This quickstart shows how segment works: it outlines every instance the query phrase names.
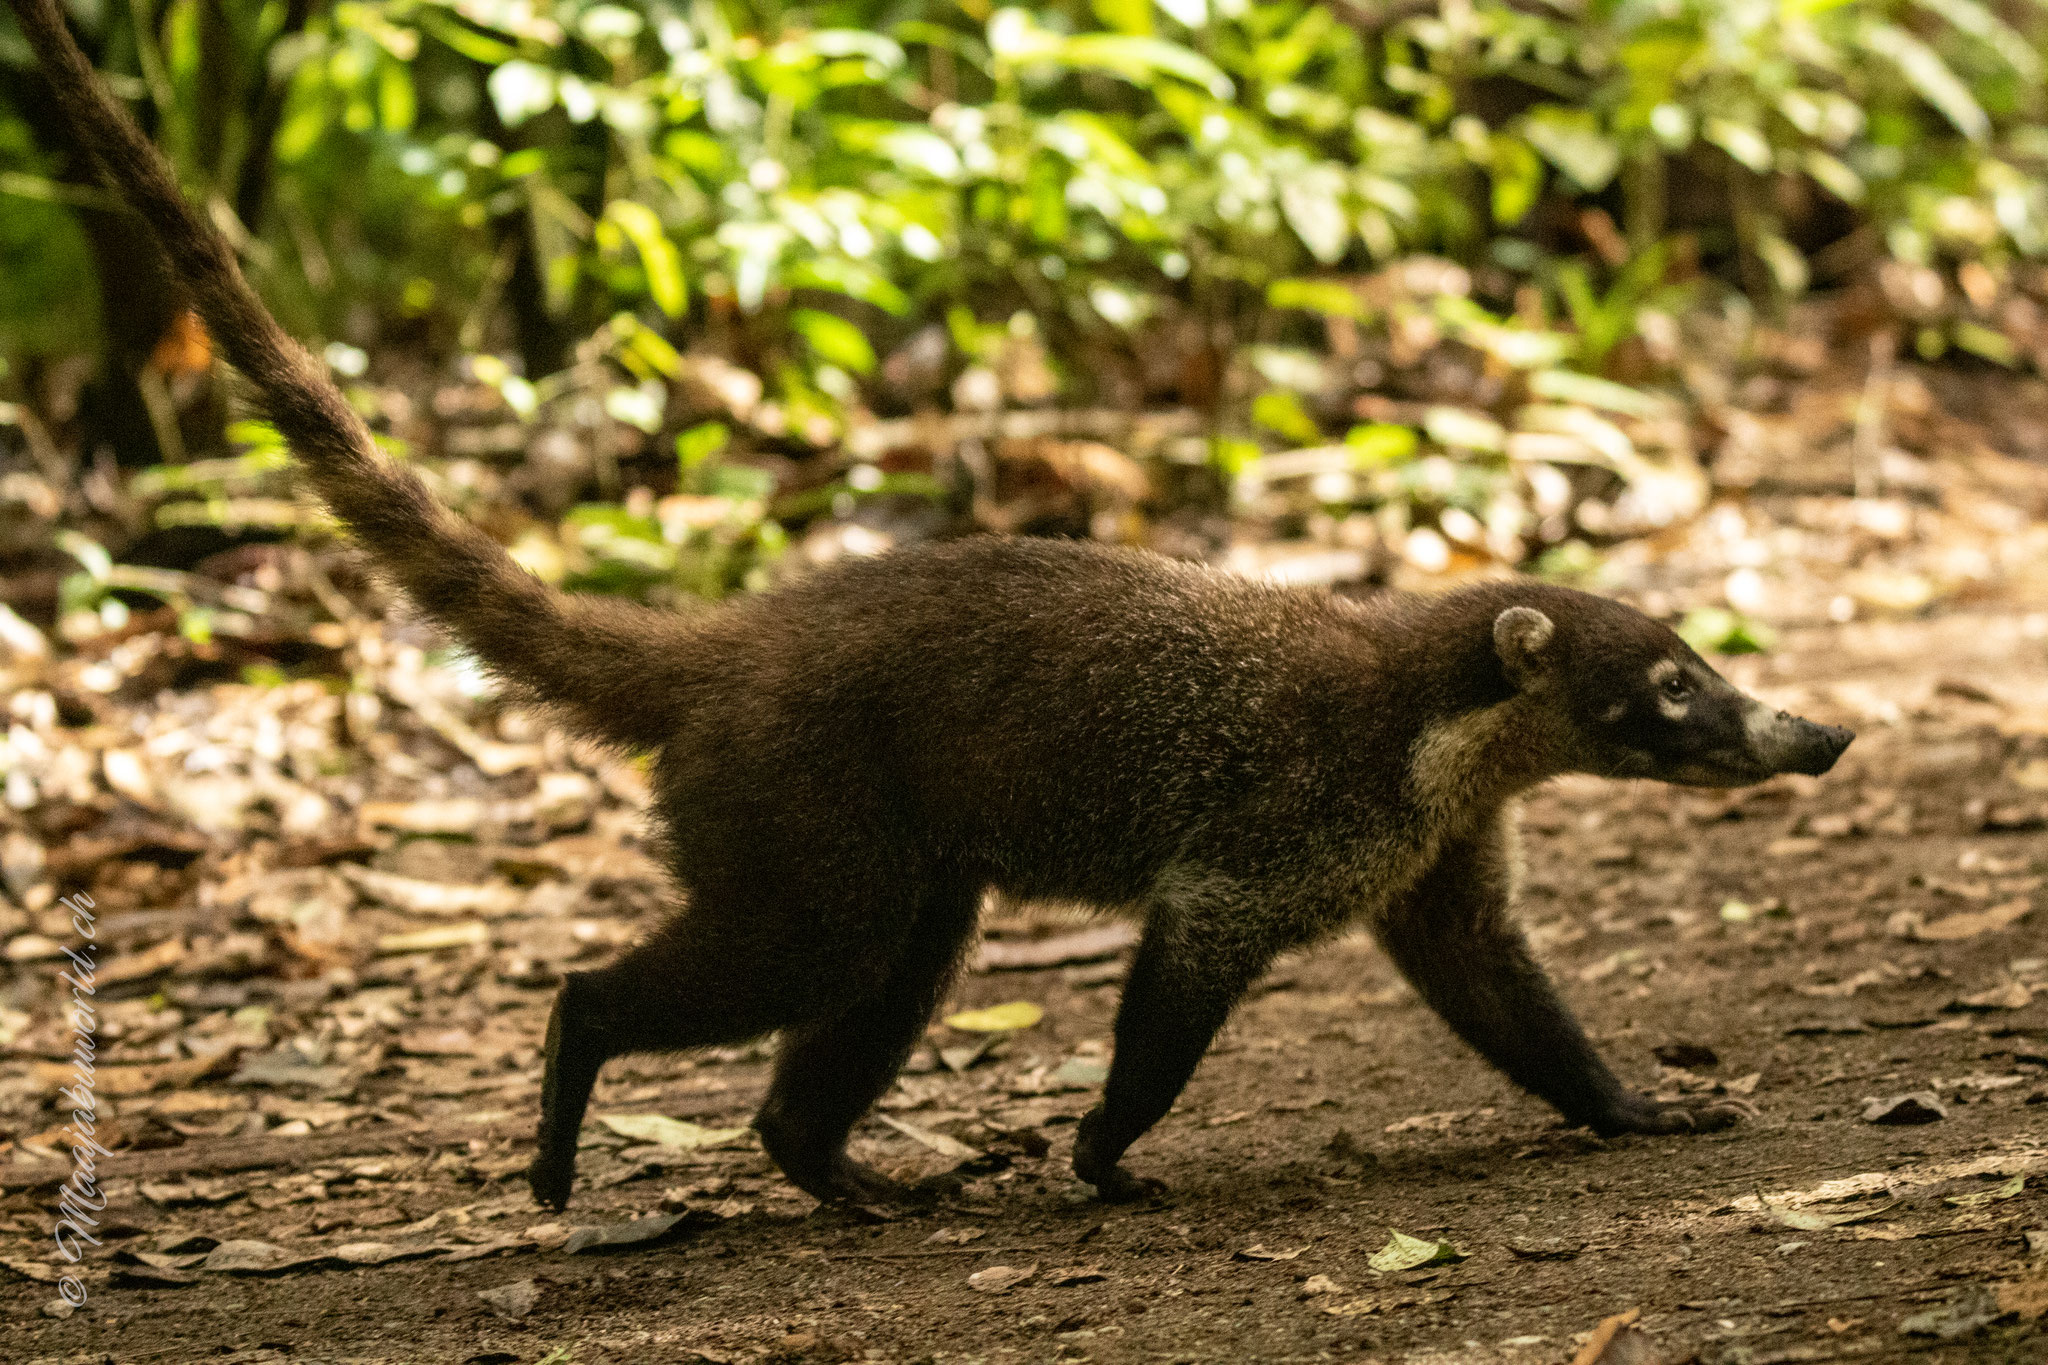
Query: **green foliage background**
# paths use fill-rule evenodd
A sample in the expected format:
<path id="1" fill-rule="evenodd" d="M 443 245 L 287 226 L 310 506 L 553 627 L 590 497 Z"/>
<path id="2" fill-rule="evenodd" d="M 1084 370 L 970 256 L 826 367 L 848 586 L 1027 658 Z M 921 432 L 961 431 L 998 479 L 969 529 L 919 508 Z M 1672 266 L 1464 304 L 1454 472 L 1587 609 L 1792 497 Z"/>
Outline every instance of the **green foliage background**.
<path id="1" fill-rule="evenodd" d="M 1368 505 L 1402 487 L 1381 475 L 1437 453 L 1474 469 L 1501 464 L 1502 434 L 1420 419 L 1355 425 L 1315 403 L 1334 328 L 1397 330 L 1405 304 L 1357 286 L 1367 273 L 1422 252 L 1460 263 L 1475 286 L 1422 300 L 1433 325 L 1523 382 L 1512 396 L 1641 413 L 1625 392 L 1574 385 L 1572 374 L 1655 388 L 1669 365 L 1639 343 L 1652 323 L 1733 292 L 1764 312 L 1887 258 L 1944 273 L 1971 261 L 2000 280 L 2048 250 L 2047 14 L 2038 0 L 1445 0 L 1439 4 L 1280 0 L 1097 0 L 1024 8 L 942 0 L 578 3 L 573 0 L 92 0 L 72 6 L 78 25 L 193 187 L 245 220 L 250 271 L 293 328 L 381 353 L 398 346 L 497 386 L 519 417 L 540 421 L 554 403 L 601 401 L 612 418 L 677 446 L 680 487 L 764 506 L 775 482 L 726 458 L 751 441 L 793 453 L 834 448 L 850 414 L 889 404 L 877 362 L 936 324 L 940 382 L 1036 337 L 1061 403 L 1136 407 L 1164 395 L 1211 411 L 1216 465 L 1235 476 L 1277 453 L 1351 439 L 1350 473 L 1375 477 L 1324 500 Z M 92 195 L 33 112 L 29 61 L 17 35 L 0 27 L 0 351 L 15 365 L 97 344 L 94 258 L 79 227 Z M 722 355 L 761 382 L 752 430 L 678 403 L 690 347 Z M 1227 382 L 1204 394 L 1146 371 L 1171 328 L 1214 348 Z M 1923 354 L 1959 344 L 2000 364 L 2024 361 L 1994 325 L 1946 314 L 1919 328 Z M 581 515 L 622 535 L 649 520 L 614 509 Z"/>

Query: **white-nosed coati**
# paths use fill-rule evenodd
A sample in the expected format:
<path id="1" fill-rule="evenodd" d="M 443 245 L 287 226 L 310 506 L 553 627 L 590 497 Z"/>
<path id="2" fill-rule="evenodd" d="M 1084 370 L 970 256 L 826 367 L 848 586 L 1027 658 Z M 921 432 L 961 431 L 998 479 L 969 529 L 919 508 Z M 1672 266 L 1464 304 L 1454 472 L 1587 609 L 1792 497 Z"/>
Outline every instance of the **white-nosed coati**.
<path id="1" fill-rule="evenodd" d="M 755 1126 L 789 1178 L 820 1199 L 875 1200 L 901 1192 L 845 1155 L 846 1139 L 918 1040 L 972 934 L 985 891 L 1090 904 L 1145 921 L 1116 1024 L 1116 1056 L 1101 1102 L 1079 1126 L 1074 1169 L 1110 1199 L 1144 1192 L 1119 1159 L 1167 1111 L 1233 1006 L 1278 954 L 1362 923 L 1454 1030 L 1511 1078 L 1599 1133 L 1668 1133 L 1729 1122 L 1730 1111 L 1660 1104 L 1622 1088 L 1552 988 L 1513 921 L 1511 805 L 1518 792 L 1565 771 L 1723 786 L 1830 767 L 1852 736 L 1769 710 L 1735 690 L 1666 628 L 1601 597 L 1521 581 L 1364 602 L 1254 583 L 1147 554 L 1069 543 L 969 540 L 848 563 L 688 619 L 550 590 L 374 451 L 369 433 L 318 364 L 284 334 L 245 283 L 225 242 L 187 205 L 163 160 L 103 90 L 65 31 L 56 0 L 11 0 L 65 116 L 160 239 L 208 326 L 325 499 L 401 589 L 507 682 L 552 705 L 579 733 L 654 753 L 655 817 L 687 905 L 613 966 L 568 977 L 550 1023 L 534 1194 L 560 1206 L 571 1192 L 577 1134 L 595 1078 L 608 1057 L 783 1035 L 773 1081 Z"/>

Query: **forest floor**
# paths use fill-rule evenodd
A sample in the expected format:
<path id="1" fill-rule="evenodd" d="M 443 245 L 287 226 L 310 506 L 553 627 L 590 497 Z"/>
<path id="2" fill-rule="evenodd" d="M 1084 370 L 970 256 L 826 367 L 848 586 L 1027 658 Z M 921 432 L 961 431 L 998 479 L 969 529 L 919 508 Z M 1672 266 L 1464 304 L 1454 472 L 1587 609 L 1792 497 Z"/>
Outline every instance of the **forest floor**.
<path id="1" fill-rule="evenodd" d="M 123 884 L 150 903 L 205 864 L 145 820 L 98 871 L 103 938 L 159 945 L 101 961 L 101 1086 L 122 1151 L 99 1169 L 110 1197 L 77 1312 L 55 1307 L 51 1230 L 56 1115 L 41 1107 L 61 1075 L 62 1039 L 23 1018 L 3 1098 L 23 1137 L 0 1168 L 6 1357 L 19 1361 L 345 1360 L 411 1362 L 1267 1360 L 1566 1361 L 1604 1316 L 1640 1310 L 1620 1360 L 2048 1359 L 2048 1109 L 2048 953 L 2040 934 L 2048 771 L 2048 615 L 1962 612 L 1913 622 L 1816 628 L 1729 669 L 1764 696 L 1863 731 L 1833 775 L 1722 794 L 1567 780 L 1528 801 L 1526 915 L 1545 959 L 1621 1071 L 1662 1093 L 1742 1095 L 1759 1115 L 1722 1134 L 1608 1142 L 1568 1129 L 1469 1055 L 1361 939 L 1340 940 L 1283 965 L 1239 1015 L 1174 1112 L 1130 1158 L 1172 1192 L 1134 1208 L 1093 1203 L 1065 1163 L 1111 1036 L 1117 959 L 965 975 L 954 1008 L 1035 1001 L 1043 1021 L 1002 1036 L 934 1026 L 929 1045 L 856 1139 L 861 1155 L 908 1175 L 965 1167 L 965 1191 L 932 1214 L 881 1221 L 815 1207 L 779 1178 L 749 1134 L 591 1121 L 576 1199 L 562 1216 L 537 1210 L 524 1188 L 545 1011 L 561 964 L 599 958 L 659 911 L 651 868 L 617 836 L 632 808 L 629 768 L 493 807 L 480 777 L 380 768 L 408 800 L 362 803 L 359 847 L 310 848 L 176 911 L 120 908 Z M 615 1063 L 592 1110 L 743 1129 L 766 1081 L 764 1050 Z M 998 950 L 1091 957 L 1072 924 L 1003 920 Z M 1397 1230 L 1463 1258 L 1400 1272 L 1370 1266 Z M 1869 1121 L 1869 1103 L 1913 1092 L 1936 1096 L 1942 1117 L 1913 1126 Z M 341 906 L 379 953 L 340 968 L 319 958 Z M 285 750 L 298 717 L 288 688 L 263 693 Z M 608 1245 L 574 1233 L 659 1216 Z M 54 989 L 61 959 L 18 963 Z"/>
<path id="2" fill-rule="evenodd" d="M 1043 1018 L 993 1034 L 941 1022 L 856 1140 L 857 1155 L 907 1177 L 960 1171 L 963 1189 L 929 1214 L 885 1219 L 816 1207 L 779 1177 L 745 1126 L 766 1084 L 768 1047 L 614 1063 L 596 1094 L 570 1209 L 541 1211 L 526 1193 L 545 1013 L 564 969 L 600 962 L 662 914 L 666 889 L 637 836 L 645 789 L 637 768 L 582 751 L 423 656 L 418 628 L 339 615 L 286 640 L 297 680 L 244 673 L 246 642 L 193 643 L 167 617 L 9 668 L 11 745 L 38 761 L 9 775 L 0 838 L 0 1358 L 25 1362 L 933 1362 L 1372 1360 L 1516 1365 L 2048 1359 L 2048 574 L 2048 469 L 2035 450 L 1995 456 L 1932 430 L 1921 482 L 1888 499 L 1852 498 L 1800 414 L 1844 431 L 1840 397 L 1730 429 L 1763 469 L 1682 535 L 1615 552 L 1608 586 L 1662 612 L 1769 591 L 1786 609 L 1778 648 L 1725 663 L 1739 685 L 1861 736 L 1832 774 L 1721 794 L 1567 779 L 1527 801 L 1524 912 L 1541 955 L 1620 1072 L 1659 1094 L 1735 1096 L 1756 1116 L 1715 1135 L 1607 1142 L 1564 1127 L 1459 1045 L 1361 937 L 1284 962 L 1234 1020 L 1174 1112 L 1129 1158 L 1170 1193 L 1135 1207 L 1097 1204 L 1067 1168 L 1073 1133 L 1105 1070 L 1124 949 L 1098 926 L 1006 909 L 943 1013 L 1029 1001 Z M 52 1245 L 59 1184 L 73 1172 L 58 1090 L 73 1080 L 66 895 L 93 896 L 101 1243 L 74 1269 Z"/>

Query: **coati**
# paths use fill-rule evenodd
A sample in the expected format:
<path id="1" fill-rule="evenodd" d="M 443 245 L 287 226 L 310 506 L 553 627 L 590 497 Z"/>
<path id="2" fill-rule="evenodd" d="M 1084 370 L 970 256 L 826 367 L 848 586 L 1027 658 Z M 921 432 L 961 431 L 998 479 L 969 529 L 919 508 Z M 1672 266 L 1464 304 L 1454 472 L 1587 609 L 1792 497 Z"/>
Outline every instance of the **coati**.
<path id="1" fill-rule="evenodd" d="M 1127 1148 L 1166 1113 L 1235 1004 L 1278 954 L 1363 924 L 1448 1025 L 1510 1078 L 1598 1133 L 1670 1133 L 1727 1124 L 1732 1110 L 1658 1103 L 1622 1087 L 1553 989 L 1512 918 L 1515 796 L 1566 771 L 1721 787 L 1829 769 L 1853 736 L 1772 710 L 1740 693 L 1664 626 L 1601 597 L 1524 581 L 1365 601 L 1256 583 L 1148 554 L 1084 544 L 971 539 L 851 562 L 687 618 L 546 588 L 374 450 L 369 433 L 316 362 L 285 335 L 243 280 L 229 247 L 187 204 L 161 158 L 101 87 L 65 31 L 55 0 L 12 0 L 65 116 L 159 238 L 211 331 L 324 498 L 395 584 L 503 680 L 550 705 L 579 733 L 653 755 L 653 812 L 684 906 L 611 966 L 568 976 L 549 1021 L 533 1194 L 554 1207 L 570 1196 L 579 1126 L 601 1065 L 622 1053 L 698 1047 L 780 1033 L 779 1058 L 755 1127 L 790 1180 L 819 1199 L 870 1203 L 906 1193 L 846 1154 L 848 1133 L 897 1075 L 973 936 L 984 892 L 1084 903 L 1144 920 L 1115 1026 L 1115 1059 L 1100 1102 L 1078 1126 L 1073 1168 L 1106 1199 L 1133 1198 L 1154 1187 L 1119 1164 Z"/>

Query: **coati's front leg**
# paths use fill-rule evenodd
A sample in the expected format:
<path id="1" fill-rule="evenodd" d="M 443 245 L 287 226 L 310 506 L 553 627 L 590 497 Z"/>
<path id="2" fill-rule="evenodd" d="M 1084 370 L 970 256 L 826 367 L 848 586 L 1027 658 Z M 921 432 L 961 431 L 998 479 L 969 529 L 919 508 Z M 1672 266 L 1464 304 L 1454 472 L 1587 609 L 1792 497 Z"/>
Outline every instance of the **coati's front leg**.
<path id="1" fill-rule="evenodd" d="M 1289 940 L 1267 943 L 1260 931 L 1270 927 L 1258 916 L 1251 897 L 1223 878 L 1193 878 L 1158 897 L 1128 976 L 1115 1024 L 1115 1053 L 1101 1102 L 1083 1118 L 1077 1133 L 1072 1163 L 1077 1175 L 1111 1203 L 1139 1199 L 1164 1190 L 1161 1181 L 1133 1176 L 1118 1164 L 1126 1149 L 1168 1113 L 1235 1004 Z"/>
<path id="2" fill-rule="evenodd" d="M 1465 1040 L 1508 1077 L 1553 1105 L 1569 1120 L 1607 1136 L 1629 1133 L 1664 1134 L 1722 1128 L 1736 1121 L 1742 1111 L 1730 1104 L 1664 1104 L 1625 1088 L 1608 1067 L 1528 950 L 1526 939 L 1511 914 L 1513 871 L 1509 829 L 1498 821 L 1476 837 L 1448 845 L 1434 868 L 1374 926 L 1380 942 L 1427 1003 Z"/>

